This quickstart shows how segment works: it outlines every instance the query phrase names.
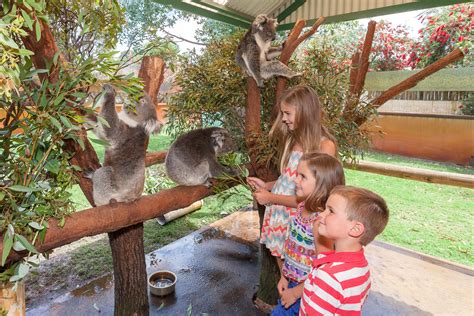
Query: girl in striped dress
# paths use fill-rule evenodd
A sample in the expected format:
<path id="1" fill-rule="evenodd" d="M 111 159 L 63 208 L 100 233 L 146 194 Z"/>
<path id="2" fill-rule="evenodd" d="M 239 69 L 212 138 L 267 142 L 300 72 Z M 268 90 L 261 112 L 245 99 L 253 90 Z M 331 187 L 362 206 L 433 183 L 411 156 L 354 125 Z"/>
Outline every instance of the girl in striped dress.
<path id="1" fill-rule="evenodd" d="M 266 206 L 261 233 L 261 243 L 265 244 L 275 258 L 281 271 L 284 241 L 286 240 L 289 218 L 296 213 L 297 202 L 295 194 L 295 181 L 297 174 L 296 169 L 303 153 L 308 152 L 322 152 L 336 157 L 337 152 L 335 139 L 321 123 L 322 112 L 318 98 L 314 90 L 307 86 L 297 86 L 288 90 L 281 96 L 279 104 L 280 110 L 270 132 L 270 138 L 277 141 L 280 160 L 280 175 L 277 181 L 267 182 L 255 177 L 248 177 L 247 182 L 255 189 L 254 196 L 258 203 Z"/>
<path id="2" fill-rule="evenodd" d="M 317 224 L 319 213 L 323 211 L 331 190 L 338 185 L 344 185 L 345 181 L 343 169 L 341 163 L 335 158 L 326 154 L 318 153 L 308 153 L 303 155 L 297 169 L 296 190 L 297 200 L 301 202 L 298 206 L 295 216 L 291 217 L 288 234 L 284 248 L 284 261 L 281 278 L 278 284 L 278 290 L 280 297 L 277 305 L 273 310 L 271 315 L 275 316 L 284 315 L 298 315 L 300 307 L 300 300 L 303 292 L 304 282 L 311 269 L 312 262 L 320 251 L 332 251 L 334 242 L 318 235 Z"/>

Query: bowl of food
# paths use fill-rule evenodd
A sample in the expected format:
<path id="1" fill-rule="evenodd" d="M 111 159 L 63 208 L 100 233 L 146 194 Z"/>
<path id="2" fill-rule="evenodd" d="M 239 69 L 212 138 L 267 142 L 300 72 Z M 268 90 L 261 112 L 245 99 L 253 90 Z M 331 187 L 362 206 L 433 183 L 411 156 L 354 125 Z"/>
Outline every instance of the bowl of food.
<path id="1" fill-rule="evenodd" d="M 174 292 L 177 279 L 176 275 L 172 271 L 162 270 L 160 271 L 156 271 L 149 275 L 148 280 L 148 284 L 151 294 L 158 296 L 165 296 Z"/>

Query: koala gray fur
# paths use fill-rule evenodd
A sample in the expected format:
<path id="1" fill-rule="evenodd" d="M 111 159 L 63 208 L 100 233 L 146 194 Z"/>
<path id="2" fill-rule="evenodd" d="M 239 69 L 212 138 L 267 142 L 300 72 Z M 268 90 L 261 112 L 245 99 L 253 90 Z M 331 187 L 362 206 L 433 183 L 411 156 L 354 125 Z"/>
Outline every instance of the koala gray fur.
<path id="1" fill-rule="evenodd" d="M 221 165 L 216 159 L 219 154 L 230 152 L 236 148 L 233 141 L 226 129 L 213 127 L 213 128 L 198 129 L 186 133 L 178 137 L 175 142 L 171 145 L 165 160 L 166 171 L 169 178 L 181 185 L 203 185 L 210 186 L 209 178 L 215 177 L 219 176 L 222 172 L 232 173 L 232 171 Z"/>
<path id="2" fill-rule="evenodd" d="M 247 31 L 237 49 L 236 60 L 237 64 L 250 76 L 254 78 L 259 87 L 263 87 L 263 79 L 267 79 L 273 76 L 283 76 L 289 78 L 301 75 L 293 71 L 287 66 L 279 61 L 273 59 L 281 54 L 282 46 L 272 48 L 271 43 L 276 37 L 276 28 L 278 24 L 276 20 L 269 18 L 265 15 L 261 14 L 256 17 L 249 30 Z"/>
<path id="3" fill-rule="evenodd" d="M 144 188 L 145 174 L 145 158 L 147 141 L 150 133 L 160 131 L 161 125 L 157 119 L 156 110 L 149 96 L 145 95 L 136 107 L 136 114 L 127 113 L 124 107 L 119 117 L 115 109 L 115 91 L 111 85 L 103 85 L 104 92 L 100 114 L 108 123 L 109 127 L 97 123 L 94 132 L 97 137 L 108 142 L 105 151 L 104 163 L 102 167 L 94 171 L 92 175 L 93 187 L 93 198 L 96 206 L 104 205 L 114 202 L 128 202 L 138 199 L 142 194 Z"/>

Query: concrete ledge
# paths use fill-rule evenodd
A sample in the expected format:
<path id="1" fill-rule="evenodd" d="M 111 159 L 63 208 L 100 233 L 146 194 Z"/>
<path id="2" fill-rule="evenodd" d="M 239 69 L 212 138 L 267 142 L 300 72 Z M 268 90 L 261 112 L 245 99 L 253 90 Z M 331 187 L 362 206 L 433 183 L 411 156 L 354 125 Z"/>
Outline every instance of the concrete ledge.
<path id="1" fill-rule="evenodd" d="M 377 240 L 374 240 L 371 244 L 381 247 L 385 249 L 397 252 L 403 254 L 437 265 L 441 266 L 445 268 L 471 276 L 474 276 L 474 268 L 464 265 L 450 261 L 440 258 L 425 254 L 407 248 Z"/>

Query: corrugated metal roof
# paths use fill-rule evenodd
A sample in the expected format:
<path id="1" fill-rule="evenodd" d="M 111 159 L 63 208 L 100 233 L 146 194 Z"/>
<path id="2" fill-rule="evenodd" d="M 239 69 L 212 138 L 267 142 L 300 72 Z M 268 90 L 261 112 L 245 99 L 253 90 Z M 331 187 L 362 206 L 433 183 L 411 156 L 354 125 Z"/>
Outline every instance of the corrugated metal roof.
<path id="1" fill-rule="evenodd" d="M 170 5 L 177 9 L 193 13 L 242 27 L 248 27 L 251 22 L 257 14 L 266 14 L 277 19 L 280 23 L 279 29 L 290 29 L 299 18 L 311 23 L 321 16 L 325 17 L 327 23 L 358 19 L 362 18 L 429 8 L 470 1 L 448 0 L 153 0 L 159 3 Z"/>

